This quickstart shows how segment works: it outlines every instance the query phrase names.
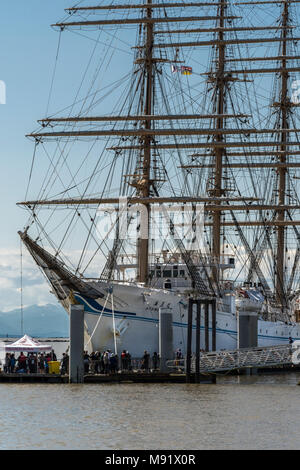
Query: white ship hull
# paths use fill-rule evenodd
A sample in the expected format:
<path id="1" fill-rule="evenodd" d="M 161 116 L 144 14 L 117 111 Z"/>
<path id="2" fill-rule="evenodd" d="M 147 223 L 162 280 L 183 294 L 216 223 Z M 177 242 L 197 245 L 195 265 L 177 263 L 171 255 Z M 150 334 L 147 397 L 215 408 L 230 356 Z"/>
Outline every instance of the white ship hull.
<path id="1" fill-rule="evenodd" d="M 179 348 L 185 353 L 186 349 L 187 323 L 187 302 L 184 297 L 173 292 L 142 287 L 135 285 L 114 285 L 113 292 L 113 303 L 105 298 L 112 298 L 107 292 L 107 285 L 103 284 L 100 289 L 105 294 L 104 298 L 90 299 L 78 294 L 75 295 L 77 302 L 84 304 L 85 311 L 86 336 L 89 340 L 87 350 L 102 351 L 108 349 L 115 350 L 119 353 L 124 349 L 129 351 L 133 357 L 141 357 L 145 349 L 151 353 L 159 350 L 158 342 L 159 342 L 158 326 L 159 308 L 166 308 L 173 313 L 173 327 L 174 351 Z M 258 346 L 266 346 L 289 343 L 289 336 L 295 340 L 300 338 L 300 327 L 297 323 L 288 325 L 282 322 L 274 322 L 258 320 Z M 238 336 L 236 314 L 232 311 L 226 312 L 217 310 L 216 346 L 217 350 L 226 349 L 231 350 L 237 348 L 237 340 Z M 204 318 L 201 318 L 201 348 L 204 348 L 205 341 L 204 334 Z M 194 323 L 193 328 L 197 328 Z"/>

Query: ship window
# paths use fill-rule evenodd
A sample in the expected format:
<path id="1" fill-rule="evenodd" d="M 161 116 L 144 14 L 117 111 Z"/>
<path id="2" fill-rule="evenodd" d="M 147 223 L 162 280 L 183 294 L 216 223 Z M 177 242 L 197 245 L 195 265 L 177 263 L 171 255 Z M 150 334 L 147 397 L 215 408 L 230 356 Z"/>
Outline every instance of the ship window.
<path id="1" fill-rule="evenodd" d="M 179 273 L 180 273 L 180 277 L 185 277 L 185 271 L 184 270 L 180 270 Z"/>
<path id="2" fill-rule="evenodd" d="M 158 270 L 156 272 L 156 277 L 160 278 L 161 276 L 161 272 L 162 271 Z"/>
<path id="3" fill-rule="evenodd" d="M 235 259 L 233 258 L 229 258 L 229 264 L 235 264 Z"/>
<path id="4" fill-rule="evenodd" d="M 266 330 L 266 335 L 268 332 L 268 330 Z"/>
<path id="5" fill-rule="evenodd" d="M 163 270 L 163 277 L 166 278 L 172 277 L 172 271 L 170 270 Z"/>
<path id="6" fill-rule="evenodd" d="M 166 289 L 171 289 L 172 285 L 171 287 L 171 282 L 165 282 L 164 287 Z"/>
<path id="7" fill-rule="evenodd" d="M 173 267 L 173 277 L 175 278 L 176 277 L 177 279 L 178 275 L 178 268 L 177 267 Z"/>
<path id="8" fill-rule="evenodd" d="M 260 333 L 262 333 L 262 330 L 260 328 Z"/>

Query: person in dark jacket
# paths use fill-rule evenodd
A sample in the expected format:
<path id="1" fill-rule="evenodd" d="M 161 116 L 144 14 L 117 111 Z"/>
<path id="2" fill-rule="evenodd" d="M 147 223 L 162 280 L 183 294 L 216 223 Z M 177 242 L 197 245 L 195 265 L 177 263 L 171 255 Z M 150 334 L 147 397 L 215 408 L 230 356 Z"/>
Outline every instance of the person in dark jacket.
<path id="1" fill-rule="evenodd" d="M 158 368 L 158 364 L 159 358 L 157 352 L 154 352 L 152 358 L 152 365 L 154 370 L 156 370 Z"/>
<path id="2" fill-rule="evenodd" d="M 145 349 L 144 353 L 142 365 L 142 369 L 144 369 L 147 373 L 149 370 L 149 362 L 150 356 L 149 354 Z"/>

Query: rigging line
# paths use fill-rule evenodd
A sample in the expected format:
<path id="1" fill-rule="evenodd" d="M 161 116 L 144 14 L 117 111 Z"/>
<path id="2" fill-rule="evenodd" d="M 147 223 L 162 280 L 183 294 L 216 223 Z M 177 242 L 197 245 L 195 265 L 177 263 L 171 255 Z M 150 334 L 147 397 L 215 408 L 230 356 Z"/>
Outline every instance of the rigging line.
<path id="1" fill-rule="evenodd" d="M 63 187 L 65 187 L 64 182 L 61 177 L 57 169 L 57 167 L 58 166 L 54 165 L 53 161 L 47 151 L 43 143 L 42 142 L 42 146 L 47 156 L 50 161 L 50 163 L 53 167 L 53 169 L 52 174 L 56 173 L 57 175 L 58 180 L 60 181 Z M 47 185 L 44 190 L 41 196 L 42 198 L 43 193 L 45 193 Z M 39 213 L 41 210 L 41 208 L 38 208 L 38 211 L 35 213 Z M 52 214 L 52 215 L 54 214 L 56 209 L 54 207 Z M 58 149 L 59 147 L 59 143 L 57 143 Z M 71 171 L 69 169 L 71 176 L 72 177 Z M 49 222 L 49 218 L 48 220 L 47 224 Z M 75 183 L 75 180 L 74 181 Z M 65 189 L 66 191 L 66 188 Z"/>
<path id="2" fill-rule="evenodd" d="M 69 117 L 75 105 L 75 101 L 76 101 L 78 97 L 83 84 L 86 77 L 97 48 L 97 44 L 95 44 L 87 64 L 83 75 L 78 89 L 74 99 L 73 105 L 70 108 Z M 83 107 L 87 100 L 86 96 L 82 101 L 81 109 L 82 111 Z M 64 151 L 66 147 L 70 139 L 67 139 L 67 140 L 64 146 Z M 63 164 L 64 164 L 68 155 L 63 159 Z M 62 153 L 58 160 L 57 164 L 57 166 L 61 158 L 62 154 Z M 99 32 L 98 37 L 100 36 L 101 32 Z M 75 125 L 75 123 L 73 127 L 74 129 Z"/>
<path id="3" fill-rule="evenodd" d="M 59 52 L 60 51 L 61 39 L 62 30 L 60 30 L 59 33 L 58 43 L 57 48 L 55 62 L 54 68 L 52 76 L 51 85 L 49 93 L 47 105 L 46 110 L 46 117 L 48 114 L 48 112 L 50 104 L 50 100 L 51 100 L 54 83 L 57 68 Z"/>
<path id="4" fill-rule="evenodd" d="M 96 251 L 86 266 L 83 272 L 85 271 L 96 255 L 98 250 L 96 250 Z M 137 92 L 137 88 L 136 87 L 134 94 L 134 95 L 130 104 L 129 111 L 129 113 L 131 109 L 134 101 L 136 90 Z M 128 94 L 126 100 L 125 98 L 125 102 L 126 102 L 129 97 L 130 93 L 130 92 L 132 89 L 132 87 L 131 87 Z M 138 77 L 138 82 L 140 82 L 142 74 L 141 72 L 139 79 Z M 108 180 L 109 180 L 109 175 L 106 182 L 106 185 Z M 121 110 L 122 112 L 122 110 L 125 105 L 125 103 L 124 104 Z M 115 155 L 115 158 L 117 158 L 117 155 Z M 121 249 L 122 245 L 122 243 L 120 246 Z M 123 167 L 124 165 L 124 160 L 123 162 Z M 136 79 L 133 80 L 136 81 Z M 123 193 L 124 195 L 124 190 Z M 112 176 L 111 177 L 112 179 Z"/>
<path id="5" fill-rule="evenodd" d="M 25 202 L 27 199 L 29 188 L 31 181 L 33 170 L 34 165 L 35 161 L 36 151 L 38 144 L 38 142 L 35 142 L 35 145 L 33 155 L 30 171 L 27 187 L 25 195 L 25 200 L 24 198 Z"/>
<path id="6" fill-rule="evenodd" d="M 112 179 L 113 175 L 113 173 L 112 168 L 115 167 L 118 156 L 119 155 L 115 154 L 114 159 L 111 165 L 110 172 L 111 177 L 108 174 L 106 181 L 102 194 L 104 194 L 105 188 L 107 185 L 110 177 Z M 90 234 L 94 224 L 94 221 L 90 228 L 90 230 L 87 237 L 80 261 L 79 266 L 83 259 L 84 253 L 86 248 L 89 241 Z M 132 87 L 130 87 L 130 89 L 128 93 L 124 103 L 121 109 L 121 113 L 125 105 L 125 103 L 129 98 Z M 133 83 L 137 80 L 139 84 L 142 76 L 142 72 L 138 78 L 134 78 Z M 129 111 L 129 113 L 133 105 L 135 94 L 133 96 L 130 104 Z M 96 250 L 96 252 L 84 270 L 85 271 L 92 260 L 95 256 L 98 250 Z M 93 177 L 94 173 L 91 175 L 91 179 Z"/>
<path id="7" fill-rule="evenodd" d="M 90 237 L 94 238 L 92 232 L 92 230 L 95 225 L 95 221 L 93 218 L 93 221 L 88 231 L 88 233 L 82 252 L 78 265 L 78 267 L 79 267 L 81 263 L 86 249 L 89 242 Z M 110 176 L 113 172 L 113 167 L 114 169 L 116 161 L 117 157 L 115 156 L 114 156 L 112 164 L 110 168 L 109 174 L 106 180 L 105 184 L 103 188 L 102 195 L 101 197 L 103 197 L 108 180 Z M 83 198 L 87 190 L 88 186 L 87 186 L 85 191 L 82 196 Z M 90 178 L 90 182 L 93 177 L 93 173 Z M 99 163 L 99 159 L 96 166 L 96 169 Z M 98 209 L 97 207 L 96 212 L 97 214 Z M 103 155 L 104 151 L 104 149 L 102 153 Z M 96 242 L 98 246 L 100 245 Z"/>
<path id="8" fill-rule="evenodd" d="M 167 112 L 170 112 L 170 108 L 164 92 L 164 83 L 162 83 L 162 77 L 159 76 L 159 73 L 158 75 L 158 80 L 162 95 L 164 104 L 167 110 Z M 180 173 L 183 177 L 184 182 L 190 194 L 191 192 L 190 187 L 185 172 L 178 172 L 177 175 L 179 185 L 180 185 L 180 181 L 179 177 Z M 182 158 L 181 152 L 177 148 L 177 152 L 179 157 L 180 165 L 182 166 L 184 162 Z M 171 121 L 171 127 L 174 128 L 174 125 Z M 175 135 L 174 138 L 176 144 L 177 140 Z M 170 179 L 168 175 L 167 173 L 167 175 L 170 185 Z M 172 186 L 171 184 L 171 188 L 173 189 Z"/>
<path id="9" fill-rule="evenodd" d="M 125 75 L 119 79 L 100 89 L 84 97 L 77 101 L 73 102 L 73 104 L 61 109 L 54 114 L 49 116 L 50 118 L 54 118 L 61 113 L 84 101 L 88 98 L 98 94 L 99 92 L 111 87 L 115 86 L 114 90 L 115 89 L 128 78 L 131 74 L 130 72 Z M 104 95 L 104 97 L 105 97 L 109 95 Z M 103 99 L 103 97 L 101 98 L 98 99 Z"/>
<path id="10" fill-rule="evenodd" d="M 20 298 L 21 306 L 20 304 L 21 310 L 21 335 L 22 337 L 24 333 L 24 320 L 23 301 L 23 246 L 22 248 L 23 243 L 21 239 L 20 240 Z"/>
<path id="11" fill-rule="evenodd" d="M 90 40 L 97 43 L 98 44 L 107 45 L 106 43 L 95 39 L 83 34 L 78 32 L 79 31 L 71 30 L 72 33 Z M 133 53 L 117 47 L 116 46 L 112 46 L 110 47 L 116 50 L 127 54 L 131 56 L 131 58 L 134 54 Z M 129 46 L 131 46 L 130 45 L 118 38 L 114 38 L 120 41 Z M 102 31 L 104 32 L 112 36 L 111 34 L 106 32 L 107 31 Z M 116 31 L 118 31 L 117 29 Z"/>
<path id="12" fill-rule="evenodd" d="M 89 338 L 87 342 L 84 347 L 85 350 L 91 341 L 98 327 L 102 317 L 104 311 L 106 307 L 107 302 L 110 294 L 108 292 L 107 294 L 104 305 L 103 305 L 101 313 L 93 330 L 92 333 Z"/>
<path id="13" fill-rule="evenodd" d="M 75 100 L 75 102 L 77 98 L 84 81 L 86 75 L 93 57 L 94 56 L 97 45 L 96 45 L 92 53 L 84 74 L 79 88 L 76 95 Z M 79 100 L 82 101 L 81 109 L 80 113 L 83 109 L 83 106 L 87 101 L 89 94 L 86 96 L 84 100 Z M 62 169 L 62 165 L 66 164 L 66 161 L 71 151 L 71 148 L 69 152 L 66 156 L 61 164 Z M 61 153 L 61 156 L 62 156 L 65 149 L 70 139 L 67 139 L 67 141 L 64 146 L 64 149 L 62 150 L 59 149 Z M 90 89 L 90 91 L 92 87 L 95 82 L 97 77 L 97 73 L 94 77 L 93 83 L 91 84 Z M 72 110 L 76 103 L 72 103 L 74 104 L 70 107 L 70 111 L 69 116 L 72 111 Z M 60 157 L 57 163 L 58 166 L 58 164 L 61 158 L 61 157 Z M 77 125 L 75 124 L 74 124 L 73 128 Z M 102 62 L 101 60 L 101 64 L 98 66 L 101 66 Z M 51 179 L 53 175 L 53 171 L 51 177 Z M 59 143 L 57 145 L 59 148 Z M 48 185 L 49 183 L 50 185 L 50 179 L 49 181 Z M 95 94 L 94 97 L 95 99 Z M 74 146 L 74 141 L 73 144 Z"/>
<path id="14" fill-rule="evenodd" d="M 51 246 L 55 253 L 57 251 L 56 248 L 55 244 L 48 234 L 44 229 L 44 228 L 43 224 L 39 221 L 38 217 L 35 217 L 36 222 L 37 224 L 40 228 L 40 234 L 42 233 L 43 234 L 45 239 Z M 59 260 L 64 263 L 63 257 L 62 257 L 60 253 L 57 253 L 57 257 L 61 259 Z M 73 270 L 75 267 L 71 261 L 65 256 L 65 259 L 73 266 Z M 41 241 L 40 236 L 39 234 L 38 240 L 39 238 L 42 243 L 42 239 Z"/>
<path id="15" fill-rule="evenodd" d="M 112 43 L 115 37 L 115 35 L 111 38 L 110 44 L 107 45 L 107 49 L 104 55 L 104 58 L 100 60 L 97 68 L 95 73 L 94 74 L 94 79 L 91 84 L 90 87 L 88 94 L 92 89 L 100 72 L 101 66 L 105 64 L 104 63 L 107 59 L 106 69 L 104 70 L 107 70 L 112 59 L 114 53 L 115 52 L 111 50 L 112 46 Z M 95 94 L 92 98 L 89 108 L 90 110 L 95 99 Z M 84 104 L 87 102 L 87 98 L 82 105 L 80 113 L 83 109 Z M 111 51 L 110 56 L 108 60 L 109 51 Z M 94 56 L 94 51 L 93 54 Z"/>
<path id="16" fill-rule="evenodd" d="M 73 180 L 74 180 L 74 178 L 71 172 L 69 167 L 66 162 L 67 159 L 69 155 L 68 153 L 63 160 L 63 161 L 61 164 L 61 169 L 64 164 L 65 164 L 69 170 L 69 172 Z M 62 151 L 59 147 L 59 142 L 57 143 L 57 147 L 60 151 L 61 155 L 62 156 L 66 147 L 67 143 L 65 145 L 63 150 Z M 55 171 L 57 172 L 55 166 L 54 169 L 48 183 L 48 185 L 46 185 L 44 192 L 45 192 L 47 186 L 50 185 L 50 180 L 54 174 L 54 170 Z M 84 101 L 83 99 L 82 107 L 83 109 L 84 104 L 87 99 L 87 96 Z M 93 51 L 90 61 L 94 53 L 94 51 Z M 60 157 L 57 163 L 58 166 L 58 164 L 61 157 Z M 96 78 L 96 76 L 94 79 L 95 82 Z M 78 91 L 79 94 L 80 87 Z M 71 150 L 72 149 L 70 149 L 69 154 Z M 90 85 L 93 86 L 93 85 L 94 84 Z M 77 97 L 78 95 L 77 93 Z M 84 81 L 84 78 L 83 79 Z M 82 82 L 83 84 L 83 81 Z M 73 144 L 74 146 L 74 143 Z M 86 157 L 87 159 L 87 156 Z M 79 193 L 79 190 L 78 191 Z M 80 193 L 79 194 L 80 196 Z"/>

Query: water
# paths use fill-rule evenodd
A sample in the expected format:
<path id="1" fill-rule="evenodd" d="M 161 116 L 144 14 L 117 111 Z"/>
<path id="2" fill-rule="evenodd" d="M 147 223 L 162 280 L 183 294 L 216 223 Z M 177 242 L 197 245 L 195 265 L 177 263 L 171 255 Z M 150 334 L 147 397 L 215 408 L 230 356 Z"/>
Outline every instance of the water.
<path id="1" fill-rule="evenodd" d="M 0 384 L 0 394 L 1 425 L 0 430 L 0 449 L 156 449 L 300 449 L 300 387 L 296 385 L 300 379 L 300 373 L 285 374 L 248 377 L 227 377 L 220 379 L 217 385 L 153 384 L 95 384 L 91 385 L 33 384 Z"/>

